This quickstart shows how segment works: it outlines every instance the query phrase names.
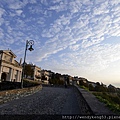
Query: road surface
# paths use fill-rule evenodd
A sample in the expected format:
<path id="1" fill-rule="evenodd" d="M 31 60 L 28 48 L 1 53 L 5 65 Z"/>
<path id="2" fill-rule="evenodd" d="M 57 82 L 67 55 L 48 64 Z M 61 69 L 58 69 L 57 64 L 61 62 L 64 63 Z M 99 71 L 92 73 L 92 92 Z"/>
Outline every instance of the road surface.
<path id="1" fill-rule="evenodd" d="M 4 104 L 0 105 L 0 115 L 4 116 L 5 115 L 90 115 L 91 113 L 91 112 L 85 101 L 81 95 L 75 87 L 69 86 L 66 89 L 63 85 L 63 87 L 54 87 L 46 86 L 48 87 L 43 87 L 43 89 L 32 95 L 31 95 L 14 100 L 11 101 Z"/>

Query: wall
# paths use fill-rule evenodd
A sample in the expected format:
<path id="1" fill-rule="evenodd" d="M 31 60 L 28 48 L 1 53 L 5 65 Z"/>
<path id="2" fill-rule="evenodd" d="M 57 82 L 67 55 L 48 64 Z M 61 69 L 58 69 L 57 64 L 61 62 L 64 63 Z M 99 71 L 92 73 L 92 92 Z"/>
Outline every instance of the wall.
<path id="1" fill-rule="evenodd" d="M 1 77 L 3 72 L 4 74 L 5 72 L 6 76 L 2 77 L 3 80 L 4 78 L 4 81 L 13 81 L 20 82 L 21 81 L 22 71 L 22 67 L 20 63 L 19 63 L 15 60 L 13 59 L 17 57 L 16 56 L 14 53 L 13 54 L 11 50 L 0 50 L 0 52 L 2 55 L 2 57 L 0 65 L 0 82 L 1 80 L 2 82 Z"/>
<path id="2" fill-rule="evenodd" d="M 40 90 L 42 90 L 42 85 L 38 85 L 36 86 L 27 88 L 19 89 L 12 90 L 2 91 L 0 93 L 0 104 L 7 102 L 11 100 L 20 98 L 21 97 L 27 96 L 36 92 Z"/>

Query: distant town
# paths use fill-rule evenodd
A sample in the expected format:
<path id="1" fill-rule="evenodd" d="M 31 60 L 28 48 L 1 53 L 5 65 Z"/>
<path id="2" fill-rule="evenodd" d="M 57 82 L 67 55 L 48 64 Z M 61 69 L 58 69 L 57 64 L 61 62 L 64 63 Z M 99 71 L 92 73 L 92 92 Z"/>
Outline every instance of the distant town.
<path id="1" fill-rule="evenodd" d="M 94 91 L 94 90 L 98 89 L 96 90 L 100 91 L 102 90 L 107 91 L 105 90 L 109 88 L 109 90 L 114 91 L 120 90 L 111 84 L 107 87 L 105 84 L 97 82 L 96 83 L 94 82 L 89 81 L 85 78 L 76 76 L 73 77 L 67 74 L 63 74 L 63 75 L 59 73 L 52 72 L 51 70 L 46 70 L 42 69 L 38 66 L 31 63 L 24 63 L 24 68 L 23 68 L 23 64 L 21 58 L 19 62 L 14 59 L 17 57 L 11 50 L 0 50 L 0 82 L 6 81 L 15 82 L 21 82 L 21 79 L 27 79 L 35 81 L 39 81 L 43 84 L 50 84 L 55 85 L 53 84 L 62 85 L 67 84 L 71 85 L 75 84 L 79 85 L 83 85 Z M 24 76 L 22 75 L 23 71 L 24 69 Z"/>

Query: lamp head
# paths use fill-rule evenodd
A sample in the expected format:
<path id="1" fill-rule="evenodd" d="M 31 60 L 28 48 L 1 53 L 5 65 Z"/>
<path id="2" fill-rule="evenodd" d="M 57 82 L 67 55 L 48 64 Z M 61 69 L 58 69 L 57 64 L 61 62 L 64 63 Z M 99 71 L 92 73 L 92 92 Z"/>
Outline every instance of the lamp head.
<path id="1" fill-rule="evenodd" d="M 31 51 L 35 49 L 32 48 L 32 46 L 31 44 L 30 47 L 31 48 L 27 49 Z"/>

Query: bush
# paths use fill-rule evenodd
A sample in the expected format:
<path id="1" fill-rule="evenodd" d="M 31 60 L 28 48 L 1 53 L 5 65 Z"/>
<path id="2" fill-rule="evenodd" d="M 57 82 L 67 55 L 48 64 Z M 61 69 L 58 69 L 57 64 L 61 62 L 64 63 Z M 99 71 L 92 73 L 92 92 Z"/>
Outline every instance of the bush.
<path id="1" fill-rule="evenodd" d="M 60 85 L 64 85 L 64 82 L 65 81 L 61 80 L 54 78 L 55 79 L 50 79 L 49 82 L 51 84 Z"/>
<path id="2" fill-rule="evenodd" d="M 40 81 L 35 81 L 27 79 L 24 79 L 23 82 L 23 87 L 30 87 L 38 85 L 42 84 L 41 83 Z"/>
<path id="3" fill-rule="evenodd" d="M 92 84 L 89 84 L 89 89 L 90 91 L 94 91 L 95 90 Z"/>

